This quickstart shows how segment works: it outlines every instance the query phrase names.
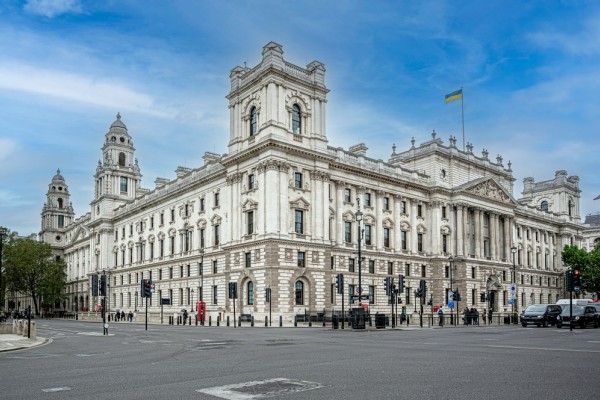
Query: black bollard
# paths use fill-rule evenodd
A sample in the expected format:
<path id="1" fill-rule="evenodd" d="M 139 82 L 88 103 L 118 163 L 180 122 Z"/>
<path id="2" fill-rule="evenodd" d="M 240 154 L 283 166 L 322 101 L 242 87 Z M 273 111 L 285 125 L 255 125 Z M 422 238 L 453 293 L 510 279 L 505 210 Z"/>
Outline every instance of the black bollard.
<path id="1" fill-rule="evenodd" d="M 220 325 L 220 318 L 217 318 L 217 327 L 221 326 Z"/>
<path id="2" fill-rule="evenodd" d="M 230 325 L 230 318 L 228 315 L 226 321 L 226 326 L 229 327 Z"/>
<path id="3" fill-rule="evenodd" d="M 209 316 L 209 327 L 212 326 L 212 316 Z"/>
<path id="4" fill-rule="evenodd" d="M 279 327 L 282 327 L 282 316 L 280 316 L 279 319 Z"/>
<path id="5" fill-rule="evenodd" d="M 297 327 L 297 318 L 295 315 L 294 320 L 294 327 Z"/>
<path id="6" fill-rule="evenodd" d="M 265 316 L 265 327 L 268 327 L 268 318 L 269 317 Z"/>
<path id="7" fill-rule="evenodd" d="M 251 316 L 251 327 L 254 327 L 254 316 Z"/>
<path id="8" fill-rule="evenodd" d="M 238 325 L 236 326 L 241 327 L 241 317 L 242 316 L 238 317 Z"/>

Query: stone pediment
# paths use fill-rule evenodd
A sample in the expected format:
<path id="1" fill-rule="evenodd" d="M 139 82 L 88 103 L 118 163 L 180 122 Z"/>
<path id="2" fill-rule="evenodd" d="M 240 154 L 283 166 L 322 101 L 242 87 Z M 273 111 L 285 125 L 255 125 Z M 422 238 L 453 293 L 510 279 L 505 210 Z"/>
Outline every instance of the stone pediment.
<path id="1" fill-rule="evenodd" d="M 89 234 L 88 230 L 83 227 L 84 226 L 79 226 L 75 231 L 73 235 L 72 234 L 72 238 L 71 242 L 73 242 L 73 243 L 86 238 Z"/>
<path id="2" fill-rule="evenodd" d="M 480 178 L 462 185 L 459 188 L 460 191 L 480 197 L 497 201 L 502 203 L 516 206 L 517 202 L 507 190 L 499 184 L 498 184 L 494 178 L 490 177 L 483 177 L 485 178 Z"/>

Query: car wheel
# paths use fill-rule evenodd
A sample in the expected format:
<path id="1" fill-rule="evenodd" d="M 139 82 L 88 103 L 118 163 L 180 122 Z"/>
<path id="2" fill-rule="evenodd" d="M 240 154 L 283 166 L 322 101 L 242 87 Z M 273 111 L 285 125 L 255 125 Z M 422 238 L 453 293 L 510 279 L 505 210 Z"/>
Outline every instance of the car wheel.
<path id="1" fill-rule="evenodd" d="M 527 323 L 523 322 L 521 323 L 522 327 L 527 327 Z"/>
<path id="2" fill-rule="evenodd" d="M 556 327 L 560 329 L 561 327 L 562 329 L 562 324 L 557 323 L 556 326 Z"/>

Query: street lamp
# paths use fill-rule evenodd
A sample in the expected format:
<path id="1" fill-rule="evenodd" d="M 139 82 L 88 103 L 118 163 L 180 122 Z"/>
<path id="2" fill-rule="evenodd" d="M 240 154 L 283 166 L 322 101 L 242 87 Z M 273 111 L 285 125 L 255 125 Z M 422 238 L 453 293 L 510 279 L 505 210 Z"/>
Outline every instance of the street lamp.
<path id="1" fill-rule="evenodd" d="M 7 229 L 3 227 L 0 227 L 0 308 L 1 310 L 3 303 L 4 305 L 4 298 L 2 290 L 2 275 L 4 271 L 2 264 L 3 248 L 3 240 L 6 235 L 7 237 Z"/>
<path id="2" fill-rule="evenodd" d="M 450 286 L 450 290 L 453 294 L 454 296 L 453 289 L 453 283 L 452 274 L 454 258 L 451 255 L 448 259 L 449 263 L 449 270 Z M 453 313 L 454 307 L 450 307 L 450 325 L 454 324 L 454 318 Z M 458 316 L 458 311 L 457 314 Z"/>
<path id="3" fill-rule="evenodd" d="M 201 277 L 201 284 L 199 292 L 199 296 L 198 300 L 201 301 L 203 301 L 203 266 L 204 250 L 202 247 L 199 252 L 200 256 L 201 256 L 201 260 L 199 268 L 199 273 Z"/>
<path id="4" fill-rule="evenodd" d="M 517 247 L 513 246 L 511 249 L 513 266 L 512 267 L 512 282 L 515 289 L 514 291 L 514 295 L 512 304 L 513 314 L 514 323 L 518 323 L 518 317 L 517 319 L 518 309 L 517 296 L 516 273 L 516 269 L 515 258 L 517 251 Z"/>
<path id="5" fill-rule="evenodd" d="M 361 199 L 357 198 L 357 207 L 358 209 L 356 213 L 356 219 L 358 227 L 358 284 L 359 304 L 362 308 L 362 266 L 361 243 L 361 223 L 363 218 L 363 214 L 360 209 L 360 200 Z"/>

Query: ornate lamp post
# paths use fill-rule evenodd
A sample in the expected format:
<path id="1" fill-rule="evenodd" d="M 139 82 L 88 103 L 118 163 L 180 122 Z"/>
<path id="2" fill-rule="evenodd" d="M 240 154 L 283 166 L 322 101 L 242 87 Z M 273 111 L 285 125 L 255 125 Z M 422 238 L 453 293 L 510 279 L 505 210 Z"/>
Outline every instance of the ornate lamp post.
<path id="1" fill-rule="evenodd" d="M 360 200 L 361 199 L 357 198 L 357 205 L 358 209 L 356 213 L 356 219 L 358 227 L 358 283 L 359 305 L 363 306 L 362 305 L 362 265 L 361 242 L 361 223 L 363 219 L 363 214 L 360 209 Z"/>
<path id="2" fill-rule="evenodd" d="M 448 259 L 449 263 L 449 270 L 450 288 L 450 292 L 454 293 L 453 292 L 453 281 L 452 274 L 454 258 L 451 255 Z M 454 324 L 454 314 L 453 316 L 454 307 L 453 307 L 451 308 L 450 309 L 450 325 Z M 458 310 L 457 312 L 457 317 L 458 315 Z"/>
<path id="3" fill-rule="evenodd" d="M 2 264 L 3 248 L 3 240 L 6 235 L 7 237 L 7 229 L 3 227 L 0 227 L 0 309 L 4 303 L 4 295 L 2 291 L 2 275 L 4 271 L 3 268 Z"/>
<path id="4" fill-rule="evenodd" d="M 201 283 L 199 292 L 198 297 L 199 295 L 198 299 L 199 301 L 203 301 L 203 266 L 204 250 L 202 247 L 199 252 L 200 256 L 201 256 L 201 260 L 199 268 L 199 273 L 201 277 Z"/>
<path id="5" fill-rule="evenodd" d="M 518 323 L 518 300 L 516 280 L 516 269 L 515 258 L 517 251 L 517 249 L 514 245 L 511 249 L 513 266 L 512 267 L 512 285 L 510 286 L 514 286 L 514 296 L 512 304 L 513 315 L 514 323 Z"/>

